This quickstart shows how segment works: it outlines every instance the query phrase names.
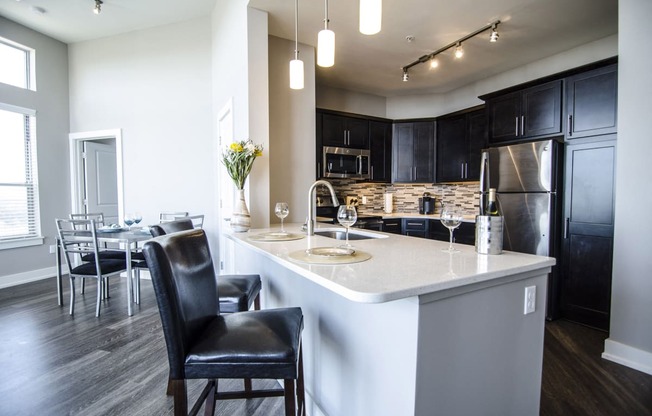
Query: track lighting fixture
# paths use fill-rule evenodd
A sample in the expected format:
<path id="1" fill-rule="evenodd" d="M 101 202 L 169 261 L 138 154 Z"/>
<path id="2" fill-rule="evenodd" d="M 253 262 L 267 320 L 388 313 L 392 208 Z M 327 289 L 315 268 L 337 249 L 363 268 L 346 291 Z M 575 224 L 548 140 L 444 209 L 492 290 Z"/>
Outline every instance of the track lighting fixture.
<path id="1" fill-rule="evenodd" d="M 460 59 L 463 57 L 464 53 L 464 51 L 461 45 L 462 44 L 458 42 L 458 43 L 455 49 L 454 55 L 456 59 Z"/>
<path id="2" fill-rule="evenodd" d="M 304 68 L 303 61 L 299 60 L 298 56 L 299 52 L 298 47 L 298 0 L 295 0 L 295 44 L 294 59 L 290 61 L 290 89 L 304 89 Z"/>
<path id="3" fill-rule="evenodd" d="M 359 22 L 359 30 L 362 34 L 371 35 L 378 33 L 381 29 L 382 19 L 382 0 L 359 0 L 360 11 Z"/>
<path id="4" fill-rule="evenodd" d="M 103 1 L 101 0 L 95 0 L 95 5 L 93 10 L 94 14 L 99 15 L 101 11 L 101 6 L 103 3 Z"/>
<path id="5" fill-rule="evenodd" d="M 408 70 L 413 67 L 421 63 L 430 62 L 430 68 L 436 68 L 439 64 L 436 59 L 436 56 L 452 48 L 455 48 L 454 55 L 456 59 L 460 59 L 464 54 L 462 43 L 472 38 L 481 33 L 491 29 L 490 42 L 496 42 L 498 38 L 497 26 L 501 23 L 500 19 L 493 22 L 437 50 L 429 54 L 424 55 L 406 66 L 402 67 L 403 73 L 403 81 L 408 81 Z"/>
<path id="6" fill-rule="evenodd" d="M 324 29 L 318 33 L 317 63 L 320 67 L 330 67 L 334 65 L 335 33 L 327 28 L 329 23 L 328 14 L 328 0 L 325 0 L 325 10 Z"/>
<path id="7" fill-rule="evenodd" d="M 490 42 L 497 42 L 499 35 L 497 31 L 497 24 L 494 24 L 492 27 L 492 31 L 490 37 Z"/>

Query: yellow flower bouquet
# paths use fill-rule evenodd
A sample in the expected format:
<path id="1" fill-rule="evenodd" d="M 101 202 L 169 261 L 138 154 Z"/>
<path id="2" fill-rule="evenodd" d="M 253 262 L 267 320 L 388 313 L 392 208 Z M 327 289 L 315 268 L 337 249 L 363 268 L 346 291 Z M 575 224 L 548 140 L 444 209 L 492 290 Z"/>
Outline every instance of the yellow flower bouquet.
<path id="1" fill-rule="evenodd" d="M 258 157 L 262 155 L 263 149 L 262 145 L 256 145 L 250 140 L 245 141 L 236 141 L 230 144 L 224 151 L 222 156 L 222 160 L 226 168 L 229 175 L 232 179 L 239 190 L 243 189 L 246 180 L 252 168 L 254 160 Z"/>

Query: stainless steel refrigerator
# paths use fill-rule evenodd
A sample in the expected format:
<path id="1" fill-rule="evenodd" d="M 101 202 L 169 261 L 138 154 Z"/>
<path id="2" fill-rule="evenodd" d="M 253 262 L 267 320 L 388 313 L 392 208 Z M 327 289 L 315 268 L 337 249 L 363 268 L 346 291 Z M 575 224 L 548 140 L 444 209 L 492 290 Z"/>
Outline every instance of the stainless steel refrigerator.
<path id="1" fill-rule="evenodd" d="M 497 201 L 500 212 L 504 216 L 503 249 L 511 251 L 555 257 L 559 260 L 561 199 L 562 155 L 563 147 L 553 140 L 547 140 L 490 148 L 483 152 L 481 170 L 481 195 L 480 206 L 484 208 L 489 188 L 495 188 L 497 192 Z M 549 277 L 547 315 L 549 319 L 557 317 L 557 302 L 559 289 L 556 266 Z"/>

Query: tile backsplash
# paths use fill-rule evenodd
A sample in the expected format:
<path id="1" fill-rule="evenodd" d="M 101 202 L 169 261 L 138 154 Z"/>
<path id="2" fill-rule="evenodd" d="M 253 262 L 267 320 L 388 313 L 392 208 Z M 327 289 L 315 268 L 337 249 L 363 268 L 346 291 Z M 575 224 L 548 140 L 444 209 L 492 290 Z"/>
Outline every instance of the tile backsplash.
<path id="1" fill-rule="evenodd" d="M 474 215 L 479 212 L 479 187 L 478 183 L 464 184 L 397 184 L 363 183 L 348 179 L 332 179 L 331 182 L 336 191 L 338 197 L 343 201 L 346 196 L 357 196 L 361 203 L 363 195 L 367 199 L 367 203 L 359 206 L 358 211 L 363 214 L 382 214 L 384 207 L 384 193 L 393 193 L 393 213 L 418 213 L 418 198 L 422 196 L 424 192 L 429 192 L 432 197 L 436 198 L 436 213 L 440 212 L 441 208 L 440 200 L 446 205 L 451 204 L 461 207 L 465 214 Z M 329 201 L 328 192 L 324 187 L 319 187 L 318 192 L 325 200 Z"/>

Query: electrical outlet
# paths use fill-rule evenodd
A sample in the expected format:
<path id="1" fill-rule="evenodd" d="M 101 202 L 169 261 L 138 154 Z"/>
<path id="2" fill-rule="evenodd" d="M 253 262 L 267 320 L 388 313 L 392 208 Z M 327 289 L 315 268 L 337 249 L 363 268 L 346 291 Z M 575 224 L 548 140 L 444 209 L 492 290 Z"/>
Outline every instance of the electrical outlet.
<path id="1" fill-rule="evenodd" d="M 368 204 L 367 203 L 367 198 L 366 196 L 362 196 L 362 202 L 360 202 L 364 205 Z"/>
<path id="2" fill-rule="evenodd" d="M 49 248 L 49 253 L 51 254 L 55 254 L 56 252 L 56 245 L 50 245 Z"/>
<path id="3" fill-rule="evenodd" d="M 524 308 L 524 315 L 530 314 L 535 312 L 536 308 L 536 286 L 525 287 Z"/>

